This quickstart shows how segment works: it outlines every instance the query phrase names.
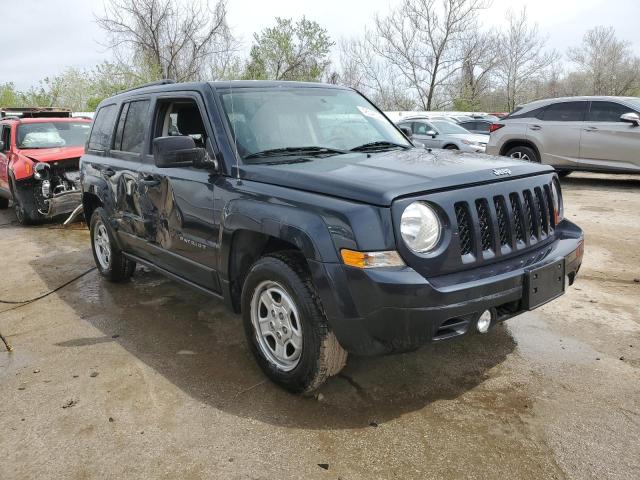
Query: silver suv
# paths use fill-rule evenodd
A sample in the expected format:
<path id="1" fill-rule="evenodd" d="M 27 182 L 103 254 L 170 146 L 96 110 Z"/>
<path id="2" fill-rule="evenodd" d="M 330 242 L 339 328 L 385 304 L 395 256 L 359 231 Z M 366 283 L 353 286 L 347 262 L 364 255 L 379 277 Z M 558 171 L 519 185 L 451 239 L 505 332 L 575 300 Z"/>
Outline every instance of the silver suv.
<path id="1" fill-rule="evenodd" d="M 482 135 L 474 134 L 452 122 L 444 120 L 440 120 L 424 117 L 415 117 L 404 119 L 398 123 L 398 127 L 412 131 L 412 138 L 423 144 L 429 148 L 435 148 L 457 150 L 465 152 L 484 153 L 489 138 L 488 135 Z"/>
<path id="2" fill-rule="evenodd" d="M 525 160 L 552 165 L 563 175 L 575 170 L 618 172 L 640 172 L 640 97 L 568 97 L 537 101 L 522 106 L 502 120 L 492 125 L 487 154 L 504 155 Z"/>

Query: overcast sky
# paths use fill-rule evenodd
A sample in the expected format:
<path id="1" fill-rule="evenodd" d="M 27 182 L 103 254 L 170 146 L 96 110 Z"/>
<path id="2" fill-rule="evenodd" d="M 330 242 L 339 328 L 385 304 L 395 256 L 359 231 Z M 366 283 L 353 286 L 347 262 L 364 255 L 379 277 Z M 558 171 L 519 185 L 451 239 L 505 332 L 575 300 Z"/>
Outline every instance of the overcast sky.
<path id="1" fill-rule="evenodd" d="M 2 33 L 0 37 L 0 83 L 13 81 L 19 88 L 26 88 L 44 77 L 59 73 L 67 67 L 90 67 L 110 57 L 110 52 L 99 43 L 103 42 L 102 32 L 94 22 L 94 14 L 101 11 L 104 0 L 0 0 L 2 24 Z M 482 14 L 481 19 L 487 25 L 499 26 L 508 7 L 519 9 L 526 4 L 531 19 L 539 24 L 541 32 L 548 37 L 549 46 L 563 52 L 569 46 L 578 44 L 586 30 L 597 25 L 614 26 L 619 37 L 632 42 L 635 51 L 640 55 L 640 0 L 493 0 L 493 6 Z M 229 0 L 229 24 L 247 46 L 251 43 L 252 33 L 272 24 L 275 16 L 298 18 L 303 15 L 322 24 L 334 39 L 360 35 L 375 13 L 387 11 L 390 5 L 398 5 L 399 0 Z"/>

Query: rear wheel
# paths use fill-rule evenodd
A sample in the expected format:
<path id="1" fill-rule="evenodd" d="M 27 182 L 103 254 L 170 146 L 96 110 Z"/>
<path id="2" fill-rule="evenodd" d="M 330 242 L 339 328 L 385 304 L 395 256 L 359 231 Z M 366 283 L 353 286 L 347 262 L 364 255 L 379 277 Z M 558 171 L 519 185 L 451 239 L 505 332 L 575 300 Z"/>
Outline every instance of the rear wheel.
<path id="1" fill-rule="evenodd" d="M 447 145 L 443 148 L 445 149 L 450 150 L 459 150 L 459 148 L 455 145 Z"/>
<path id="2" fill-rule="evenodd" d="M 99 207 L 95 209 L 92 215 L 90 223 L 90 231 L 92 250 L 96 265 L 100 273 L 111 282 L 121 282 L 129 279 L 133 274 L 136 267 L 136 263 L 126 258 L 118 247 L 108 222 L 108 218 L 104 209 Z"/>
<path id="3" fill-rule="evenodd" d="M 320 305 L 318 295 L 311 281 L 304 259 L 297 252 L 283 252 L 261 258 L 252 266 L 243 285 L 242 298 L 242 313 L 246 336 L 251 350 L 258 364 L 271 380 L 293 393 L 309 393 L 322 385 L 327 378 L 338 373 L 346 363 L 347 353 L 340 345 L 330 328 Z"/>
<path id="4" fill-rule="evenodd" d="M 506 156 L 517 159 L 530 162 L 539 163 L 539 159 L 536 153 L 532 148 L 524 146 L 518 146 L 514 147 L 507 151 Z"/>

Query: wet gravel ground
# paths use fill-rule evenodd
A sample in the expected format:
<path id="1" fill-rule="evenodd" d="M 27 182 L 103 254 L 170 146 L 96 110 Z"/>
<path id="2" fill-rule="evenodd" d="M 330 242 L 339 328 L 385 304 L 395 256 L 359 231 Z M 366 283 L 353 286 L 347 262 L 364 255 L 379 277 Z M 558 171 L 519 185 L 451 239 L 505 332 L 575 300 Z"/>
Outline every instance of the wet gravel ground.
<path id="1" fill-rule="evenodd" d="M 327 383 L 315 399 L 292 396 L 267 382 L 250 357 L 238 318 L 225 312 L 221 304 L 140 267 L 131 284 L 107 285 L 94 270 L 52 295 L 27 305 L 0 304 L 0 330 L 15 348 L 13 353 L 0 352 L 0 479 L 88 478 L 245 479 L 527 478 L 640 479 L 640 177 L 575 174 L 563 180 L 567 217 L 581 225 L 586 233 L 585 261 L 577 283 L 559 300 L 496 327 L 490 333 L 425 347 L 414 353 L 380 358 L 350 358 L 346 369 Z M 18 301 L 38 296 L 93 268 L 87 232 L 80 223 L 68 230 L 51 225 L 28 228 L 17 227 L 12 211 L 0 211 L 0 299 Z"/>

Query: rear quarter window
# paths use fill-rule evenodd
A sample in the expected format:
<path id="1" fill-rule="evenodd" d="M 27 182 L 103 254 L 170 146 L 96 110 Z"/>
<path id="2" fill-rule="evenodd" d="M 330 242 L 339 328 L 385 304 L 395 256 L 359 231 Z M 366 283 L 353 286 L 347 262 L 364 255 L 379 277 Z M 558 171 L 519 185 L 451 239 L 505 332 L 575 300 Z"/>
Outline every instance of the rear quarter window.
<path id="1" fill-rule="evenodd" d="M 88 148 L 94 150 L 99 150 L 103 151 L 109 148 L 114 128 L 114 124 L 117 112 L 117 106 L 114 104 L 101 107 L 96 114 L 93 125 L 88 144 Z"/>

